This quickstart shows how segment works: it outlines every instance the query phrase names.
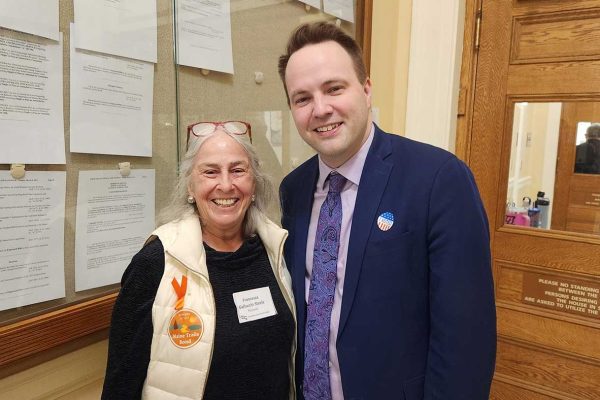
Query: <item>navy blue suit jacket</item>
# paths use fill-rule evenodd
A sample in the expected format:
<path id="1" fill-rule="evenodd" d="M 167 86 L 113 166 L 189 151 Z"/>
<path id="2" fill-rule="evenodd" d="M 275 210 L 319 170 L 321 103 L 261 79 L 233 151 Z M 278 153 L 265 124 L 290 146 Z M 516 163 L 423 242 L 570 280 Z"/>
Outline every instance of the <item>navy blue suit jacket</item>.
<path id="1" fill-rule="evenodd" d="M 449 152 L 381 131 L 378 127 L 365 163 L 358 190 L 349 242 L 337 348 L 345 400 L 371 399 L 442 400 L 487 400 L 495 363 L 496 325 L 487 218 L 472 174 L 466 165 Z M 305 294 L 305 263 L 307 235 L 318 172 L 318 161 L 316 155 L 290 173 L 281 184 L 282 225 L 290 232 L 285 249 L 286 262 L 292 276 L 298 320 L 298 347 L 296 363 L 296 380 L 298 395 L 302 399 L 302 387 L 306 309 Z M 393 227 L 385 232 L 377 227 L 378 216 L 389 211 L 394 215 Z"/>

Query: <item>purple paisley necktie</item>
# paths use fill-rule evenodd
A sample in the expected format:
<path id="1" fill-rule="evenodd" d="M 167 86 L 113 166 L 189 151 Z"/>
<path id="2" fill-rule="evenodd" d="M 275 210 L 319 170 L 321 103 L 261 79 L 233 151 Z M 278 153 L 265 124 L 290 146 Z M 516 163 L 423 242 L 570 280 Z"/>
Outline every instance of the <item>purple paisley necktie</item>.
<path id="1" fill-rule="evenodd" d="M 342 175 L 332 172 L 329 176 L 329 191 L 321 208 L 318 221 L 314 250 L 312 275 L 310 283 L 305 336 L 305 351 L 303 393 L 306 400 L 326 400 L 331 399 L 331 391 L 329 373 L 329 330 L 337 276 L 337 264 L 342 215 L 342 208 L 340 192 L 346 180 Z"/>

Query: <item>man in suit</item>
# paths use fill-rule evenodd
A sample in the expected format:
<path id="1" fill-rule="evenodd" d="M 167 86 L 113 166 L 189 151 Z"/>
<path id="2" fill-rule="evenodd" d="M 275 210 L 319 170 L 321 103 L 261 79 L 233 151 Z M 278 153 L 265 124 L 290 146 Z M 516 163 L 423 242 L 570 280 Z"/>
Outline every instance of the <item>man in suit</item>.
<path id="1" fill-rule="evenodd" d="M 298 347 L 296 361 L 296 380 L 298 397 L 308 400 L 338 399 L 475 400 L 488 399 L 495 359 L 496 329 L 487 219 L 473 176 L 465 164 L 446 151 L 384 132 L 371 122 L 371 85 L 357 43 L 336 26 L 327 22 L 302 25 L 290 36 L 286 53 L 279 58 L 279 69 L 295 124 L 300 135 L 318 154 L 291 172 L 281 183 L 282 224 L 290 232 L 284 252 L 293 281 L 298 323 Z"/>
<path id="2" fill-rule="evenodd" d="M 600 174 L 600 123 L 592 123 L 587 129 L 585 134 L 586 142 L 580 144 L 576 146 L 575 173 Z"/>

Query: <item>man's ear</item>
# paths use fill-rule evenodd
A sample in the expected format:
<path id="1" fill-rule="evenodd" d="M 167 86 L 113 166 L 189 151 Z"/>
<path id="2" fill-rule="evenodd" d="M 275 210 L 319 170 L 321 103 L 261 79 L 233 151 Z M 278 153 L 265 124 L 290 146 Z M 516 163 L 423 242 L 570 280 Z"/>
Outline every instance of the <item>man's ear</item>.
<path id="1" fill-rule="evenodd" d="M 367 101 L 367 105 L 369 109 L 371 108 L 372 88 L 371 80 L 368 76 L 363 86 L 363 89 L 366 96 Z"/>

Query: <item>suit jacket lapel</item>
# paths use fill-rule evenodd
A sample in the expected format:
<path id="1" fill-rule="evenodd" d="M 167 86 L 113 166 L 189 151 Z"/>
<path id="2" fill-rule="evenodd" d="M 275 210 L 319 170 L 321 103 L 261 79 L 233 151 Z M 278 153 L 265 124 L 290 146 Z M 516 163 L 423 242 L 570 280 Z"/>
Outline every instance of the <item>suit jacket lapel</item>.
<path id="1" fill-rule="evenodd" d="M 360 181 L 355 205 L 349 242 L 344 284 L 344 288 L 338 335 L 338 339 L 342 333 L 350 312 L 358 284 L 361 270 L 363 263 L 363 259 L 371 229 L 377 218 L 376 213 L 387 184 L 393 165 L 385 160 L 391 152 L 390 138 L 382 134 L 381 130 L 376 126 L 374 139 L 366 159 Z"/>
<path id="2" fill-rule="evenodd" d="M 317 157 L 314 157 L 307 166 L 299 181 L 300 185 L 296 189 L 296 199 L 293 201 L 296 206 L 295 222 L 294 227 L 295 242 L 294 255 L 294 266 L 292 274 L 292 279 L 295 289 L 295 296 L 297 312 L 297 318 L 299 330 L 299 345 L 303 345 L 306 307 L 305 300 L 305 285 L 306 263 L 307 238 L 314 197 L 314 190 L 318 177 L 318 166 Z"/>

